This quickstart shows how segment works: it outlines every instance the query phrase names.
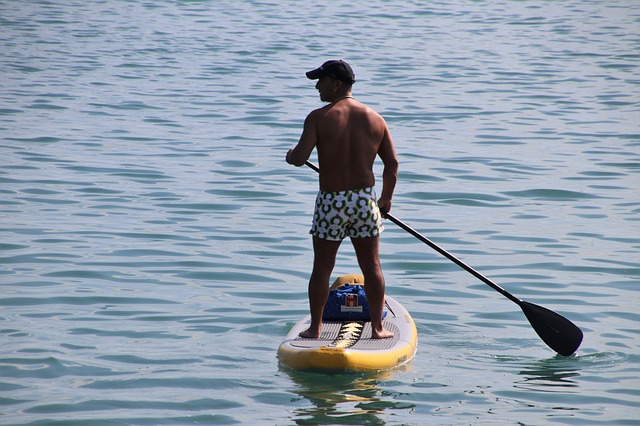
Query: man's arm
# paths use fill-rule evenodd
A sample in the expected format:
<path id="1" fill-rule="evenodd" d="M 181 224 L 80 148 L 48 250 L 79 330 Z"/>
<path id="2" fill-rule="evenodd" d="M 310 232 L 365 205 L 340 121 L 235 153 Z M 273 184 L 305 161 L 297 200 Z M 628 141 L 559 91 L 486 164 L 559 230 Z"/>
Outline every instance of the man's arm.
<path id="1" fill-rule="evenodd" d="M 302 166 L 309 158 L 317 143 L 317 128 L 313 111 L 305 120 L 302 134 L 298 143 L 294 148 L 289 150 L 286 156 L 287 163 L 297 166 Z"/>
<path id="2" fill-rule="evenodd" d="M 378 154 L 382 161 L 384 166 L 383 173 L 383 182 L 382 193 L 378 200 L 378 205 L 381 210 L 388 212 L 391 210 L 393 192 L 395 188 L 398 176 L 398 161 L 393 141 L 388 128 L 385 123 L 385 129 L 383 139 L 379 149 Z"/>

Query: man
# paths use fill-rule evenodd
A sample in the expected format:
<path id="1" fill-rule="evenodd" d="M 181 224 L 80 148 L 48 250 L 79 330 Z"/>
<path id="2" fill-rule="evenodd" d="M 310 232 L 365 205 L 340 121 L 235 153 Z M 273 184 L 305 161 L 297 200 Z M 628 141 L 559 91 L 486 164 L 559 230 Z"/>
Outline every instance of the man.
<path id="1" fill-rule="evenodd" d="M 384 306 L 385 284 L 379 260 L 379 235 L 383 229 L 380 211 L 390 212 L 392 196 L 397 181 L 398 163 L 393 142 L 385 121 L 379 114 L 353 98 L 351 91 L 355 78 L 352 68 L 343 60 L 329 60 L 319 68 L 305 73 L 309 79 L 318 80 L 316 86 L 321 100 L 330 104 L 313 111 L 306 117 L 302 134 L 297 145 L 287 153 L 286 161 L 296 166 L 304 165 L 316 147 L 320 169 L 320 190 L 318 194 L 311 233 L 313 237 L 314 261 L 308 289 L 311 317 L 310 327 L 299 335 L 306 338 L 319 338 L 322 326 L 322 315 L 329 291 L 328 286 L 339 246 L 343 238 L 350 237 L 357 256 L 358 262 L 365 279 L 365 289 L 371 313 L 372 338 L 390 338 L 394 335 L 383 327 L 382 314 Z M 376 204 L 375 198 L 373 166 L 376 156 L 380 157 L 384 165 L 382 194 Z"/>

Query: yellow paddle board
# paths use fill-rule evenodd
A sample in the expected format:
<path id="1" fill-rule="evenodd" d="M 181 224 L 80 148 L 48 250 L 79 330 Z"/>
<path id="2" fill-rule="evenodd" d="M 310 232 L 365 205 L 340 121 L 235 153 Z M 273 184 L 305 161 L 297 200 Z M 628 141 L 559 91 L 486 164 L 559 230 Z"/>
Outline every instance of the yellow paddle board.
<path id="1" fill-rule="evenodd" d="M 371 322 L 350 320 L 336 321 L 324 321 L 320 339 L 301 338 L 298 334 L 307 329 L 312 321 L 309 314 L 293 327 L 279 347 L 278 352 L 279 361 L 288 368 L 299 370 L 319 370 L 339 372 L 371 372 L 391 369 L 406 363 L 414 356 L 417 348 L 417 332 L 415 324 L 408 311 L 393 298 L 386 296 L 386 315 L 383 322 L 385 328 L 394 333 L 394 337 L 387 339 L 371 339 Z M 364 285 L 363 275 L 353 274 L 339 277 L 330 288 L 336 288 L 347 283 Z"/>

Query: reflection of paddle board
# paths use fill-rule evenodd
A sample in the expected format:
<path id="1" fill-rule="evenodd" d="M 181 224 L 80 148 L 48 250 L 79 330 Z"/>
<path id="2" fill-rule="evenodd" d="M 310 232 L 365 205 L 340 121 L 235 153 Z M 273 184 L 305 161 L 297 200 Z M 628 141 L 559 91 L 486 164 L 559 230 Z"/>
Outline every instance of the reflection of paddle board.
<path id="1" fill-rule="evenodd" d="M 407 310 L 393 298 L 386 296 L 386 316 L 384 320 L 384 327 L 395 334 L 391 339 L 371 339 L 371 322 L 349 320 L 345 321 L 324 321 L 320 339 L 299 338 L 299 333 L 307 329 L 310 323 L 310 316 L 308 315 L 296 324 L 288 334 L 278 349 L 278 356 L 281 363 L 290 368 L 301 370 L 351 371 L 369 372 L 389 369 L 406 363 L 414 356 L 417 346 L 417 331 L 413 320 Z M 338 278 L 331 288 L 336 288 L 346 283 L 364 284 L 363 275 L 348 275 Z"/>

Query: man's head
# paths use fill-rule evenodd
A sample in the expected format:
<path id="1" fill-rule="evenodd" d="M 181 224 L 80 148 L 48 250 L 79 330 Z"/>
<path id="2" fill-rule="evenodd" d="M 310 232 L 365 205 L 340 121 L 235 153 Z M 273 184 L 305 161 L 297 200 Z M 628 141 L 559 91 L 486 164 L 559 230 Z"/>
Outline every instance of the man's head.
<path id="1" fill-rule="evenodd" d="M 355 82 L 355 75 L 350 65 L 342 60 L 329 60 L 318 68 L 306 73 L 306 76 L 310 79 L 314 80 L 326 76 L 342 82 L 349 87 Z"/>

